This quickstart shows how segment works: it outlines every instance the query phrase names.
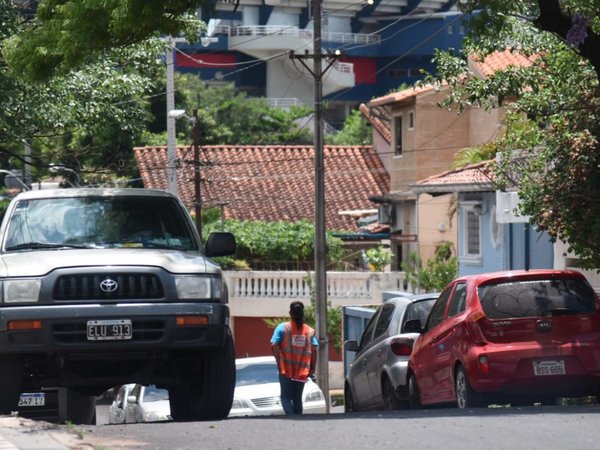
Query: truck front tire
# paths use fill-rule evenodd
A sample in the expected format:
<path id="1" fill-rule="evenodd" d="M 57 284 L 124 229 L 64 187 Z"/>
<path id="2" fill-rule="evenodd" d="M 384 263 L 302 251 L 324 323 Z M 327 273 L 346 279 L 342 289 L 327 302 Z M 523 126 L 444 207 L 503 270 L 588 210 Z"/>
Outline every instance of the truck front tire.
<path id="1" fill-rule="evenodd" d="M 21 389 L 22 366 L 20 357 L 11 355 L 9 356 L 0 356 L 0 414 L 10 415 L 12 411 L 17 411 Z"/>
<path id="2" fill-rule="evenodd" d="M 169 388 L 169 398 L 172 418 L 176 421 L 203 420 L 221 420 L 227 417 L 231 408 L 235 384 L 235 357 L 233 339 L 229 332 L 225 339 L 225 345 L 205 352 L 202 356 L 202 361 L 200 373 L 191 373 L 186 384 L 177 385 Z"/>

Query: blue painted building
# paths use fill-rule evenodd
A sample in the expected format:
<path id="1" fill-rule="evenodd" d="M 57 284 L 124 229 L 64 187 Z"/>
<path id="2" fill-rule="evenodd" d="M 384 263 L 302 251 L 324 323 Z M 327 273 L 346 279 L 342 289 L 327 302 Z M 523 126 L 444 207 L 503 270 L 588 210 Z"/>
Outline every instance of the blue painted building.
<path id="1" fill-rule="evenodd" d="M 323 79 L 323 92 L 330 120 L 340 123 L 349 112 L 361 103 L 395 90 L 402 84 L 412 84 L 423 77 L 422 70 L 433 72 L 432 57 L 436 49 L 460 48 L 464 34 L 464 17 L 456 10 L 455 1 L 437 0 L 375 0 L 372 4 L 347 0 L 322 0 L 322 22 L 321 30 L 323 53 L 344 52 L 327 70 Z M 206 34 L 199 44 L 178 43 L 175 55 L 175 71 L 197 74 L 209 83 L 233 82 L 237 89 L 245 91 L 252 95 L 266 97 L 276 104 L 284 106 L 297 102 L 312 105 L 314 79 L 310 72 L 312 60 L 305 60 L 307 67 L 298 60 L 290 58 L 290 50 L 297 55 L 313 52 L 313 28 L 311 2 L 306 0 L 241 0 L 237 3 L 222 0 L 203 10 L 201 16 L 208 26 Z"/>
<path id="2" fill-rule="evenodd" d="M 458 240 L 459 276 L 495 271 L 540 268 L 553 268 L 554 260 L 553 244 L 546 233 L 538 231 L 536 227 L 525 222 L 512 222 L 500 223 L 498 219 L 503 213 L 497 205 L 497 193 L 493 191 L 476 193 L 468 192 L 457 192 L 458 198 Z"/>
<path id="3" fill-rule="evenodd" d="M 516 212 L 518 201 L 517 193 L 505 193 L 497 191 L 493 179 L 493 173 L 489 170 L 487 161 L 447 172 L 431 177 L 416 184 L 411 189 L 420 196 L 423 194 L 436 196 L 453 193 L 456 197 L 457 246 L 456 251 L 459 263 L 459 276 L 505 270 L 548 268 L 554 268 L 554 245 L 547 233 L 536 230 L 535 226 L 529 224 L 527 217 L 519 216 Z"/>

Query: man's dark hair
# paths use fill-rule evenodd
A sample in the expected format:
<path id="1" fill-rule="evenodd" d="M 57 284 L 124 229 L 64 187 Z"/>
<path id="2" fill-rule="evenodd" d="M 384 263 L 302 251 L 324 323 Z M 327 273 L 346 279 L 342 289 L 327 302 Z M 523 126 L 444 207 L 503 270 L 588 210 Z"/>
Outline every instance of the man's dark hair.
<path id="1" fill-rule="evenodd" d="M 302 302 L 298 301 L 295 301 L 290 304 L 290 316 L 299 328 L 303 325 L 304 321 L 304 306 Z"/>

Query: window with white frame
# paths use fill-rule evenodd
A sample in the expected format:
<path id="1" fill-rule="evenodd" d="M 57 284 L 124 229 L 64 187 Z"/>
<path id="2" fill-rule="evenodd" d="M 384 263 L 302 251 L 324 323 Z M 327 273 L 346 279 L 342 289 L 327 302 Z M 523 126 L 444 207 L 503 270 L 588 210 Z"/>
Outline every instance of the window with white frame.
<path id="1" fill-rule="evenodd" d="M 403 123 L 402 119 L 402 115 L 394 116 L 394 122 L 393 120 L 394 128 L 394 156 L 401 156 L 403 148 L 402 147 L 402 128 Z"/>
<path id="2" fill-rule="evenodd" d="M 478 202 L 467 202 L 461 205 L 464 223 L 462 235 L 461 257 L 465 259 L 477 259 L 481 257 L 481 204 Z"/>

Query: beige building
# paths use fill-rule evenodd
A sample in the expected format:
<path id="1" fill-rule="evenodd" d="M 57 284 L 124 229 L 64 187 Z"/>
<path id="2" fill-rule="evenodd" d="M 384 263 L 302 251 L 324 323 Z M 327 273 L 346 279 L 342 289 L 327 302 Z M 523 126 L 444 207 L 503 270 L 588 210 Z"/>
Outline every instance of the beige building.
<path id="1" fill-rule="evenodd" d="M 427 194 L 415 195 L 410 189 L 416 182 L 452 168 L 455 154 L 462 149 L 487 143 L 496 138 L 502 125 L 504 113 L 503 108 L 487 110 L 474 106 L 465 108 L 462 112 L 440 108 L 438 104 L 447 96 L 449 87 L 426 85 L 403 90 L 373 100 L 361 106 L 361 110 L 373 126 L 373 145 L 390 177 L 390 192 L 381 196 L 370 196 L 371 200 L 379 205 L 379 222 L 390 224 L 392 248 L 396 257 L 392 270 L 399 270 L 401 262 L 407 260 L 411 252 L 417 251 L 424 262 L 431 257 L 441 242 L 450 241 L 456 244 L 457 233 L 454 206 L 454 194 L 435 196 Z M 512 65 L 521 65 L 529 63 L 523 57 L 507 51 L 490 55 L 484 62 L 470 61 L 471 76 L 485 77 L 494 72 Z"/>

